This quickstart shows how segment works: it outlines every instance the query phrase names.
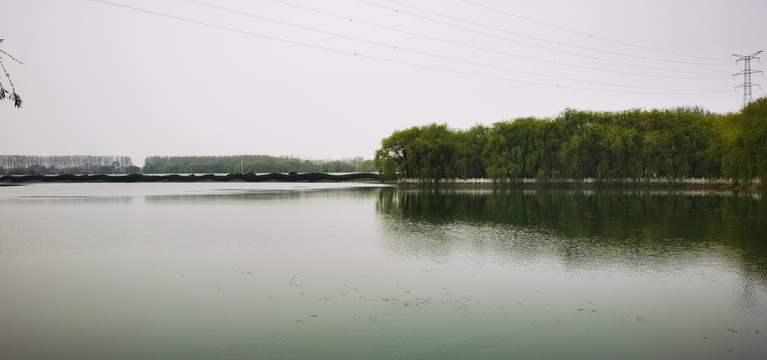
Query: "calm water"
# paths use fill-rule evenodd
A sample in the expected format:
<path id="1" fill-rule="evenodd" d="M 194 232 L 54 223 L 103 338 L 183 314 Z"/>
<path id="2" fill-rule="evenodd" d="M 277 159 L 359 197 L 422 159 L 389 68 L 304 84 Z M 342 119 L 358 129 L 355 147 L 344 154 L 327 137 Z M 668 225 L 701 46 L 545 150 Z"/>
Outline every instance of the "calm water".
<path id="1" fill-rule="evenodd" d="M 767 197 L 752 194 L 619 191 L 399 191 L 389 188 L 326 184 L 51 184 L 0 188 L 0 359 L 532 359 L 657 358 L 737 359 L 762 358 L 767 351 Z"/>

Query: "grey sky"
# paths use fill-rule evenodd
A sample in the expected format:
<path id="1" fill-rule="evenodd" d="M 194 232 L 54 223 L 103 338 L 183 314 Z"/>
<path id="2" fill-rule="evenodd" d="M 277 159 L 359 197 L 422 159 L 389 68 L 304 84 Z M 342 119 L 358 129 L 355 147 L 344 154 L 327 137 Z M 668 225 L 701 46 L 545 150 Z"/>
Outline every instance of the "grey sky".
<path id="1" fill-rule="evenodd" d="M 568 108 L 587 110 L 614 110 L 701 106 L 715 112 L 737 111 L 742 103 L 741 78 L 731 76 L 742 69 L 731 55 L 767 50 L 767 2 L 759 0 L 578 0 L 443 0 L 439 1 L 375 0 L 276 1 L 210 0 L 104 0 L 129 8 L 88 0 L 3 0 L 0 6 L 0 48 L 19 58 L 24 65 L 2 59 L 25 103 L 19 110 L 8 101 L 0 103 L 0 154 L 62 154 L 129 155 L 139 166 L 148 155 L 223 155 L 246 154 L 288 155 L 315 159 L 372 157 L 381 140 L 396 130 L 437 122 L 461 129 L 525 116 L 550 117 Z M 752 80 L 765 88 L 753 88 L 754 97 L 764 96 L 767 80 L 756 74 Z M 754 62 L 753 70 L 764 70 L 763 64 Z"/>

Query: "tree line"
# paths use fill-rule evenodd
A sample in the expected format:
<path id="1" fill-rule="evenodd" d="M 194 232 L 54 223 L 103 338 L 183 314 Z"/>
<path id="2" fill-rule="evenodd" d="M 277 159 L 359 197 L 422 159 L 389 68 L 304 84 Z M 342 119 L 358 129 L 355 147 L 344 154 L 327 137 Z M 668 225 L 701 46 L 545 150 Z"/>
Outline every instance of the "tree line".
<path id="1" fill-rule="evenodd" d="M 0 155 L 0 175 L 42 175 L 65 174 L 111 174 L 134 173 L 140 172 L 140 168 L 133 166 L 131 158 L 127 156 L 104 156 L 82 155 L 63 155 L 45 156 L 23 155 Z"/>
<path id="2" fill-rule="evenodd" d="M 567 109 L 555 118 L 523 118 L 495 123 L 491 126 L 477 125 L 467 130 L 454 130 L 445 125 L 434 124 L 401 130 L 382 140 L 381 147 L 375 154 L 374 163 L 383 180 L 392 181 L 405 178 L 418 179 L 425 182 L 438 182 L 445 179 L 486 178 L 502 183 L 533 177 L 540 182 L 593 179 L 597 181 L 639 181 L 656 178 L 677 179 L 690 178 L 727 179 L 736 184 L 749 185 L 756 179 L 767 185 L 767 96 L 754 101 L 737 113 L 716 114 L 694 106 L 663 110 L 630 110 L 619 112 L 598 112 Z"/>
<path id="3" fill-rule="evenodd" d="M 285 156 L 279 157 L 264 155 L 208 156 L 153 156 L 147 157 L 143 168 L 134 166 L 130 157 L 124 156 L 99 156 L 77 155 L 66 156 L 0 155 L 0 175 L 49 175 L 72 174 L 212 174 L 259 173 L 366 173 L 375 172 L 374 160 L 366 160 L 360 157 L 340 160 L 308 160 Z"/>
<path id="4" fill-rule="evenodd" d="M 265 155 L 235 155 L 233 156 L 152 156 L 145 158 L 144 174 L 173 174 L 194 173 L 198 174 L 217 173 L 312 173 L 355 172 L 372 172 L 376 170 L 372 160 L 365 160 L 361 158 L 353 158 L 341 160 L 309 160 L 285 156 L 277 157 Z"/>
<path id="5" fill-rule="evenodd" d="M 173 174 L 157 174 L 149 175 L 136 173 L 123 175 L 105 174 L 78 174 L 38 175 L 12 176 L 0 176 L 0 183 L 12 183 L 21 184 L 31 182 L 39 182 L 48 183 L 63 182 L 90 183 L 96 182 L 101 183 L 170 182 L 192 183 L 197 182 L 268 182 L 272 181 L 289 182 L 336 182 L 340 181 L 347 182 L 364 182 L 379 181 L 378 175 L 373 173 L 350 173 L 340 174 L 318 173 L 292 173 L 279 173 L 257 174 L 253 173 L 207 174 L 199 175 L 191 174 L 187 175 Z"/>

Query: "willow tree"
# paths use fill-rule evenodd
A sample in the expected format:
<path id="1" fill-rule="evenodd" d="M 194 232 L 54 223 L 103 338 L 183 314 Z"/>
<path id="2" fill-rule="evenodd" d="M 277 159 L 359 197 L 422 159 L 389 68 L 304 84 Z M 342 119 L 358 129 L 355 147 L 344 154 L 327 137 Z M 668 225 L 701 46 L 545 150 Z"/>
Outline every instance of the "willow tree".
<path id="1" fill-rule="evenodd" d="M 456 176 L 463 179 L 472 178 L 486 178 L 487 174 L 485 168 L 483 156 L 484 147 L 488 139 L 490 129 L 483 125 L 477 125 L 466 131 L 457 131 L 455 134 L 457 143 L 456 145 L 455 162 Z"/>
<path id="2" fill-rule="evenodd" d="M 2 70 L 9 86 L 10 87 L 10 91 L 5 88 L 3 79 L 0 76 L 0 100 L 8 100 L 13 101 L 15 107 L 20 108 L 22 103 L 22 100 L 19 94 L 17 93 L 14 85 L 3 61 L 4 57 L 6 57 L 22 65 L 21 61 L 20 61 L 5 51 L 0 48 L 0 67 Z M 2 43 L 4 39 L 0 39 L 0 44 Z"/>
<path id="3" fill-rule="evenodd" d="M 547 151 L 546 147 L 547 141 L 546 137 L 553 129 L 551 121 L 534 118 L 521 118 L 513 121 L 496 123 L 491 130 L 485 150 L 487 158 L 487 167 L 489 176 L 496 182 L 536 177 L 539 171 L 550 172 L 551 161 L 544 158 L 553 151 Z M 556 157 L 556 149 L 551 156 Z"/>
<path id="4" fill-rule="evenodd" d="M 382 148 L 376 151 L 375 164 L 382 179 L 386 181 L 392 181 L 403 178 L 411 178 L 426 182 L 438 182 L 443 179 L 453 179 L 460 173 L 456 166 L 458 136 L 457 132 L 444 125 L 431 124 L 423 127 L 413 127 L 409 129 L 394 132 L 391 136 L 382 140 Z"/>
<path id="5" fill-rule="evenodd" d="M 767 97 L 763 97 L 749 104 L 738 113 L 728 114 L 720 125 L 726 129 L 723 135 L 723 144 L 722 165 L 724 176 L 740 184 L 749 185 L 757 178 L 763 188 L 767 183 Z"/>

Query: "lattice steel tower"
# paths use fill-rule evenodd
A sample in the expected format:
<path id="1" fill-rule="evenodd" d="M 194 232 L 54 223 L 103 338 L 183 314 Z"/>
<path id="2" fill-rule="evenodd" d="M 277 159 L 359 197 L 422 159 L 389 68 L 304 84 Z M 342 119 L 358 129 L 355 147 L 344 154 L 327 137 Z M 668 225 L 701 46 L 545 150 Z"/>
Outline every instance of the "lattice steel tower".
<path id="1" fill-rule="evenodd" d="M 741 61 L 745 62 L 744 63 L 744 70 L 737 73 L 733 74 L 733 78 L 737 75 L 744 75 L 744 82 L 735 88 L 743 87 L 744 94 L 743 95 L 743 107 L 749 104 L 752 100 L 752 92 L 751 90 L 752 86 L 760 87 L 760 84 L 752 84 L 751 79 L 751 74 L 762 73 L 762 71 L 755 70 L 751 70 L 751 60 L 755 59 L 759 60 L 758 54 L 762 52 L 761 50 L 749 55 L 744 55 L 732 54 L 737 57 L 736 64 Z"/>

